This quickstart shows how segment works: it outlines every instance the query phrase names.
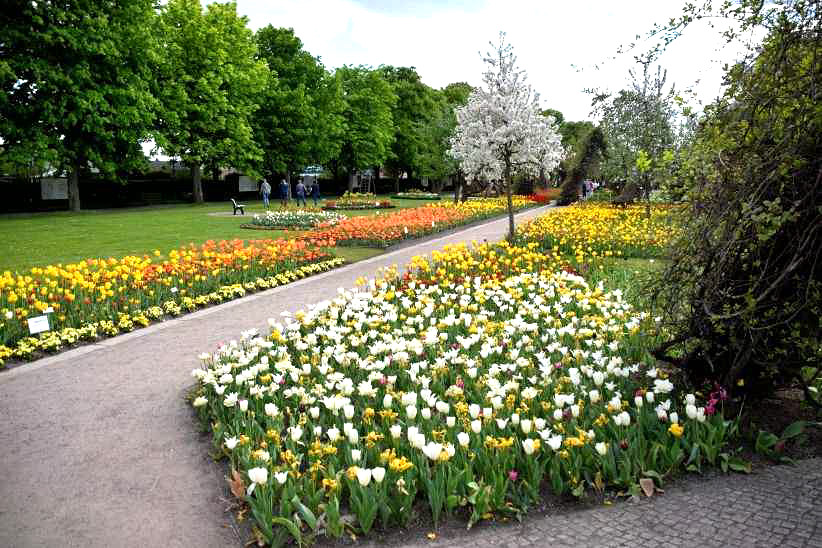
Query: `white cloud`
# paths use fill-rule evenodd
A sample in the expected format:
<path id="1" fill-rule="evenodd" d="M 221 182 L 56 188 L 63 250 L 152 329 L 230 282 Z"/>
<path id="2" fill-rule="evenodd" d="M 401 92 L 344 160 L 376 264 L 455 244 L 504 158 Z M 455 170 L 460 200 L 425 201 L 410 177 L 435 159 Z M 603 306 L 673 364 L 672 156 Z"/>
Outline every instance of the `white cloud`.
<path id="1" fill-rule="evenodd" d="M 605 88 L 615 91 L 627 85 L 628 70 L 633 64 L 630 54 L 605 63 L 598 69 L 593 68 L 613 55 L 619 45 L 631 42 L 637 34 L 644 34 L 656 22 L 662 22 L 678 14 L 684 1 L 641 0 L 616 2 L 609 0 L 550 1 L 522 0 L 472 2 L 468 0 L 423 1 L 335 0 L 238 0 L 238 11 L 249 17 L 250 26 L 255 29 L 268 25 L 293 28 L 309 52 L 319 57 L 331 69 L 347 64 L 415 66 L 425 83 L 438 88 L 457 81 L 480 83 L 483 68 L 479 52 L 488 50 L 488 41 L 495 41 L 500 30 L 505 31 L 517 54 L 520 67 L 528 72 L 530 82 L 541 95 L 543 105 L 561 110 L 569 120 L 589 118 L 590 97 L 582 92 L 586 88 Z M 724 61 L 734 60 L 734 51 L 718 54 L 715 50 L 722 42 L 717 33 L 704 26 L 692 29 L 661 58 L 668 71 L 668 82 L 683 88 L 702 80 L 697 90 L 702 101 L 707 103 L 717 95 L 721 81 L 721 65 L 710 61 L 719 56 Z M 583 68 L 580 73 L 572 65 Z"/>

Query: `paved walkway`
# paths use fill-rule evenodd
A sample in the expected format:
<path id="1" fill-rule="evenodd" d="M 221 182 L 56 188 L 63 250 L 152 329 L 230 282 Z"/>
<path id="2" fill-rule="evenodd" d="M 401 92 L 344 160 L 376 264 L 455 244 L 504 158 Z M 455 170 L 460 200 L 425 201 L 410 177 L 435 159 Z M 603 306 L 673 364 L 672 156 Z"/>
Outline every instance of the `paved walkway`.
<path id="1" fill-rule="evenodd" d="M 265 329 L 266 319 L 334 295 L 339 286 L 351 287 L 359 276 L 370 276 L 381 266 L 406 264 L 410 258 L 453 242 L 501 238 L 506 231 L 506 218 L 412 245 L 337 270 L 231 302 L 0 373 L 0 546 L 165 547 L 237 547 L 242 545 L 231 515 L 226 512 L 224 466 L 208 457 L 209 441 L 197 431 L 191 410 L 183 398 L 192 384 L 190 370 L 198 366 L 197 355 L 253 326 Z M 529 544 L 604 545 L 627 539 L 654 539 L 652 545 L 667 539 L 686 546 L 689 534 L 707 536 L 712 529 L 725 536 L 733 529 L 745 532 L 754 524 L 766 545 L 781 544 L 796 534 L 812 534 L 808 546 L 820 546 L 820 462 L 808 461 L 797 468 L 779 467 L 750 478 L 735 477 L 662 496 L 650 504 L 623 505 L 560 516 L 535 517 L 522 527 L 479 530 L 450 544 L 523 545 Z M 541 208 L 518 214 L 519 219 L 536 216 L 547 209 Z"/>

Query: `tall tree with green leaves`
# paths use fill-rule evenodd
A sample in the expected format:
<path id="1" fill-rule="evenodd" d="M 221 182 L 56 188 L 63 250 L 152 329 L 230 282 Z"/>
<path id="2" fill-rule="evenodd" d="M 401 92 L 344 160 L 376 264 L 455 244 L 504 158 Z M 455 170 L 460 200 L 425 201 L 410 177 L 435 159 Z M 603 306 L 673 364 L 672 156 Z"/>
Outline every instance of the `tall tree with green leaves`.
<path id="1" fill-rule="evenodd" d="M 167 155 L 178 157 L 192 169 L 194 201 L 204 202 L 201 180 L 201 166 L 229 166 L 249 170 L 261 159 L 261 152 L 252 135 L 251 117 L 257 108 L 260 94 L 265 85 L 268 72 L 265 63 L 256 59 L 257 50 L 246 18 L 237 15 L 235 3 L 211 3 L 203 10 L 199 0 L 170 0 L 161 10 L 157 26 L 159 43 L 164 53 L 158 64 L 155 93 L 162 103 L 156 135 L 157 144 Z"/>
<path id="2" fill-rule="evenodd" d="M 81 174 L 93 168 L 112 175 L 145 161 L 138 141 L 146 137 L 154 116 L 155 104 L 149 85 L 151 74 L 150 62 L 155 54 L 150 31 L 155 14 L 152 0 L 86 0 L 64 3 L 8 0 L 0 12 L 0 133 L 5 155 L 33 154 L 68 172 L 69 208 L 76 211 L 80 209 L 79 181 Z"/>
<path id="3" fill-rule="evenodd" d="M 420 175 L 423 167 L 423 156 L 427 147 L 426 134 L 436 115 L 434 90 L 422 82 L 414 67 L 380 66 L 379 71 L 392 86 L 397 99 L 392 110 L 392 115 L 395 131 L 387 166 L 395 178 L 395 191 L 399 192 L 399 179 L 404 172 L 409 176 Z"/>
<path id="4" fill-rule="evenodd" d="M 349 190 L 353 189 L 354 177 L 357 171 L 384 164 L 389 157 L 391 144 L 395 136 L 392 109 L 397 99 L 392 86 L 385 80 L 380 72 L 363 66 L 344 66 L 336 70 L 335 76 L 339 81 L 343 91 L 345 130 L 341 151 L 338 160 L 339 164 L 346 169 L 349 177 Z"/>
<path id="5" fill-rule="evenodd" d="M 258 49 L 258 58 L 267 63 L 270 71 L 260 101 L 260 107 L 254 116 L 254 137 L 262 152 L 262 171 L 271 176 L 280 173 L 289 173 L 313 164 L 323 165 L 340 153 L 344 126 L 342 93 L 340 83 L 327 72 L 319 60 L 303 49 L 303 44 L 291 28 L 276 28 L 270 25 L 257 31 L 255 38 Z"/>

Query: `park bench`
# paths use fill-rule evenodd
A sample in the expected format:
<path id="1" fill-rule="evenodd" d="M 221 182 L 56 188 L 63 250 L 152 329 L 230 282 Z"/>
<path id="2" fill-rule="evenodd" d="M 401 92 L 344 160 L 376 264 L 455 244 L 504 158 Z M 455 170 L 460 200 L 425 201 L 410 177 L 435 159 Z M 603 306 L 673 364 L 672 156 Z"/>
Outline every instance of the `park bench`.
<path id="1" fill-rule="evenodd" d="M 234 198 L 230 198 L 233 205 L 233 215 L 236 215 L 238 209 L 240 211 L 241 215 L 244 215 L 244 208 L 247 206 L 243 204 L 238 204 L 236 200 Z"/>

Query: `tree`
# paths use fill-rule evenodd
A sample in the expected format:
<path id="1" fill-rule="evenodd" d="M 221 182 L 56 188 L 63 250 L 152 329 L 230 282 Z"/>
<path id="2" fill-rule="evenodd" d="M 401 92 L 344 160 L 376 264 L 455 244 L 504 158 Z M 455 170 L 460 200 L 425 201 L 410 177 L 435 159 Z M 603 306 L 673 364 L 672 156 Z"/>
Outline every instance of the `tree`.
<path id="1" fill-rule="evenodd" d="M 251 116 L 255 110 L 268 73 L 264 63 L 255 59 L 256 47 L 245 17 L 238 17 L 235 3 L 211 3 L 204 12 L 198 0 L 171 0 L 162 9 L 158 23 L 158 37 L 164 52 L 157 69 L 156 94 L 161 101 L 161 113 L 156 134 L 157 145 L 170 156 L 177 156 L 192 169 L 194 201 L 199 203 L 204 201 L 201 182 L 202 166 L 228 166 L 251 169 L 261 159 L 261 152 L 252 137 Z"/>
<path id="2" fill-rule="evenodd" d="M 303 49 L 303 45 L 292 29 L 276 28 L 270 25 L 257 31 L 255 38 L 258 48 L 258 58 L 267 63 L 269 70 L 266 86 L 260 100 L 260 108 L 255 114 L 253 123 L 255 140 L 262 151 L 262 171 L 271 177 L 278 173 L 289 173 L 307 166 L 317 164 L 322 165 L 338 155 L 341 147 L 344 120 L 342 116 L 343 103 L 339 82 L 329 75 L 319 60 Z"/>
<path id="3" fill-rule="evenodd" d="M 379 71 L 385 80 L 390 83 L 397 98 L 392 109 L 392 116 L 395 132 L 391 147 L 391 151 L 386 164 L 395 177 L 395 191 L 399 192 L 399 179 L 403 173 L 420 175 L 423 167 L 423 156 L 428 145 L 433 145 L 430 141 L 426 143 L 426 137 L 432 138 L 432 135 L 426 135 L 436 115 L 434 90 L 423 84 L 414 67 L 380 66 Z"/>
<path id="4" fill-rule="evenodd" d="M 566 175 L 558 201 L 558 205 L 567 205 L 577 201 L 580 187 L 586 177 L 590 177 L 592 173 L 601 160 L 607 157 L 607 147 L 603 133 L 599 127 L 594 127 L 580 141 L 571 167 Z"/>
<path id="5" fill-rule="evenodd" d="M 642 70 L 641 76 L 631 70 L 632 86 L 613 95 L 606 93 L 597 93 L 592 101 L 593 111 L 601 116 L 600 126 L 609 147 L 609 155 L 601 167 L 603 175 L 607 180 L 624 184 L 630 181 L 638 183 L 646 200 L 656 183 L 650 176 L 650 169 L 643 172 L 637 171 L 637 160 L 642 153 L 651 163 L 660 160 L 664 152 L 674 147 L 676 143 L 675 123 L 676 111 L 676 92 L 674 88 L 666 88 L 666 72 L 659 65 L 654 75 L 650 72 L 651 59 L 646 57 L 639 60 Z"/>
<path id="6" fill-rule="evenodd" d="M 6 155 L 34 155 L 69 173 L 68 195 L 70 210 L 80 210 L 79 178 L 82 173 L 94 168 L 111 175 L 145 161 L 138 141 L 146 137 L 154 116 L 155 104 L 150 89 L 150 61 L 155 54 L 150 31 L 154 14 L 151 0 L 74 2 L 72 3 L 13 1 L 5 3 L 0 18 L 0 137 Z"/>
<path id="7" fill-rule="evenodd" d="M 338 161 L 347 170 L 349 177 L 349 190 L 353 190 L 354 178 L 356 171 L 383 164 L 389 156 L 391 144 L 395 134 L 392 116 L 392 108 L 396 101 L 396 96 L 391 86 L 379 72 L 362 66 L 357 67 L 345 66 L 337 69 L 336 74 L 343 91 L 345 130 L 341 151 Z"/>
<path id="8" fill-rule="evenodd" d="M 806 386 L 822 374 L 822 274 L 820 270 L 822 250 L 822 181 L 822 55 L 822 14 L 817 3 L 786 1 L 767 3 L 742 0 L 723 4 L 720 8 L 689 6 L 680 20 L 674 20 L 668 32 L 678 33 L 695 17 L 732 17 L 742 29 L 764 29 L 767 38 L 750 56 L 727 69 L 725 95 L 707 108 L 685 162 L 677 175 L 686 182 L 688 205 L 681 216 L 682 232 L 671 252 L 671 261 L 654 285 L 652 294 L 662 313 L 668 338 L 654 354 L 681 367 L 696 384 L 717 381 L 730 390 L 761 396 L 794 381 L 804 388 L 808 401 L 820 408 L 822 403 Z"/>
<path id="9" fill-rule="evenodd" d="M 526 82 L 526 73 L 517 67 L 512 46 L 505 43 L 505 34 L 501 32 L 499 44 L 483 58 L 487 68 L 483 76 L 484 86 L 473 90 L 466 106 L 457 110 L 458 125 L 452 140 L 451 154 L 460 161 L 461 169 L 471 177 L 502 181 L 507 196 L 509 219 L 509 239 L 513 239 L 515 233 L 512 198 L 512 180 L 515 175 L 538 174 L 540 169 L 551 170 L 560 162 L 563 152 L 559 135 L 551 117 L 542 117 L 538 96 Z"/>

